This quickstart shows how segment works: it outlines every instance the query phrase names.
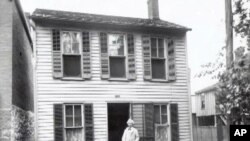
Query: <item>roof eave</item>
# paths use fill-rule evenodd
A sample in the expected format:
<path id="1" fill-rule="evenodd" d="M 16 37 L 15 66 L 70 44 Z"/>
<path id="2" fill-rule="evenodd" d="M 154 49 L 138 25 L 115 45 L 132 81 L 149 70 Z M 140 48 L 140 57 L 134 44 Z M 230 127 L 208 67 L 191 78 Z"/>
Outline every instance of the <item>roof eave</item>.
<path id="1" fill-rule="evenodd" d="M 36 22 L 38 22 L 40 20 L 56 21 L 71 22 L 83 24 L 85 23 L 90 24 L 106 24 L 120 26 L 133 27 L 149 28 L 161 29 L 170 30 L 172 30 L 181 32 L 185 32 L 190 31 L 193 29 L 184 27 L 182 28 L 175 28 L 167 27 L 163 27 L 157 26 L 159 27 L 153 26 L 138 25 L 134 25 L 130 24 L 132 25 L 120 24 L 109 23 L 103 22 L 104 23 L 98 22 L 91 22 L 83 21 L 85 22 L 81 21 L 73 20 L 66 19 L 54 18 L 48 17 L 44 17 L 33 15 L 32 14 L 31 19 L 32 19 Z"/>

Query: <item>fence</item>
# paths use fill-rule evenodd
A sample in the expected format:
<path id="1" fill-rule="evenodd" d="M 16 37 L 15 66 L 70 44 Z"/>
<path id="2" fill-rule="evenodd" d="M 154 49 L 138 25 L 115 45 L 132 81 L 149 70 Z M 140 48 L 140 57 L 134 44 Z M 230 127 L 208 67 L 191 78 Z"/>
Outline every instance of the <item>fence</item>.
<path id="1" fill-rule="evenodd" d="M 218 127 L 210 126 L 194 126 L 193 129 L 193 141 L 224 141 L 228 140 L 226 138 L 227 136 L 226 127 L 224 126 L 218 129 L 220 130 L 218 133 L 217 128 Z"/>

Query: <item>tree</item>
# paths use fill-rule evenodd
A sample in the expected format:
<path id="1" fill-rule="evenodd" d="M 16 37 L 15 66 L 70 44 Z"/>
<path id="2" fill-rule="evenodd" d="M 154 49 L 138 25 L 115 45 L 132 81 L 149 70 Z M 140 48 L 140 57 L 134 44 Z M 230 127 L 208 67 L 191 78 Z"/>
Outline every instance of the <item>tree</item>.
<path id="1" fill-rule="evenodd" d="M 203 66 L 206 70 L 200 73 L 198 76 L 202 76 L 210 74 L 213 78 L 217 78 L 219 82 L 218 83 L 218 87 L 216 95 L 217 95 L 217 105 L 220 110 L 222 115 L 228 119 L 226 124 L 250 124 L 250 64 L 250 0 L 234 0 L 233 3 L 234 13 L 233 11 L 234 17 L 234 29 L 235 33 L 243 38 L 247 39 L 247 44 L 243 46 L 237 48 L 235 52 L 235 59 L 234 59 L 231 67 L 225 69 L 225 62 L 217 61 L 217 58 L 215 63 L 209 63 Z M 225 57 L 221 51 L 218 58 Z M 222 71 L 217 72 L 221 69 Z"/>
<path id="2" fill-rule="evenodd" d="M 234 62 L 234 66 L 229 69 L 218 75 L 219 81 L 218 85 L 217 98 L 217 104 L 222 114 L 229 118 L 229 122 L 231 122 L 227 124 L 249 124 L 250 102 L 250 65 L 249 61 L 250 57 L 249 53 L 244 53 L 245 49 L 241 47 L 236 50 L 235 54 L 236 58 Z"/>
<path id="3" fill-rule="evenodd" d="M 244 46 L 238 47 L 235 52 L 235 59 L 232 66 L 223 72 L 218 74 L 218 78 L 219 82 L 217 94 L 217 104 L 222 113 L 229 119 L 227 124 L 249 124 L 250 110 L 250 55 L 249 50 L 245 53 L 245 48 L 249 49 L 250 45 L 250 6 L 249 8 L 250 0 L 234 0 L 234 29 L 235 33 L 239 35 L 243 38 L 247 38 L 247 43 L 244 48 Z"/>

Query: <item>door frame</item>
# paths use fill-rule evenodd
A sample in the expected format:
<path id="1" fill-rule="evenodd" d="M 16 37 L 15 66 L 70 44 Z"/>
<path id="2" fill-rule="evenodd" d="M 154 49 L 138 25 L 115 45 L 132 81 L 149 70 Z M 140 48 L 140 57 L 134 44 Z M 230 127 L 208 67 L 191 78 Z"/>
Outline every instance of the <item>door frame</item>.
<path id="1" fill-rule="evenodd" d="M 106 118 L 107 122 L 107 129 L 106 127 L 107 135 L 107 141 L 109 140 L 109 124 L 108 115 L 109 117 L 108 108 L 108 104 L 128 104 L 129 106 L 129 113 L 128 113 L 130 118 L 131 114 L 131 106 L 132 102 L 130 101 L 110 101 L 106 103 L 107 105 L 107 112 L 106 110 L 107 116 Z"/>

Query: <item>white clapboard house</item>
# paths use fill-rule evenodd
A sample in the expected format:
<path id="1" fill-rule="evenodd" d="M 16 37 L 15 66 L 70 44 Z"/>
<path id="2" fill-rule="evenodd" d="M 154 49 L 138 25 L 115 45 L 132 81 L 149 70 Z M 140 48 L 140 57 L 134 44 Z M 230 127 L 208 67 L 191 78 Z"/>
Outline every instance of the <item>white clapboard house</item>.
<path id="1" fill-rule="evenodd" d="M 130 116 L 135 122 L 135 127 L 139 130 L 140 141 L 191 141 L 191 119 L 187 57 L 186 34 L 190 29 L 183 26 L 172 23 L 159 19 L 158 4 L 158 0 L 148 0 L 149 19 L 101 15 L 71 12 L 40 9 L 36 9 L 31 17 L 34 22 L 35 30 L 35 36 L 36 68 L 35 72 L 36 82 L 35 106 L 36 118 L 36 135 L 38 141 L 119 141 L 126 126 L 126 122 Z"/>

